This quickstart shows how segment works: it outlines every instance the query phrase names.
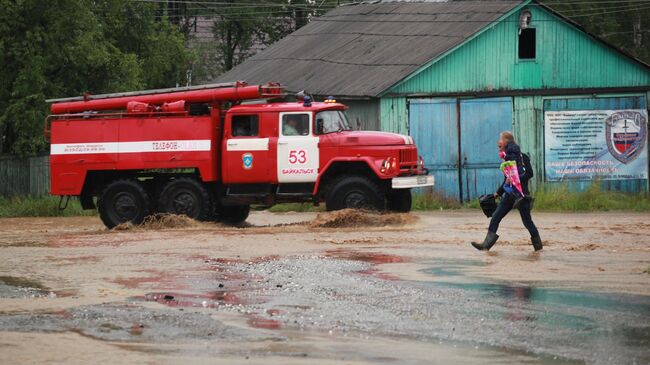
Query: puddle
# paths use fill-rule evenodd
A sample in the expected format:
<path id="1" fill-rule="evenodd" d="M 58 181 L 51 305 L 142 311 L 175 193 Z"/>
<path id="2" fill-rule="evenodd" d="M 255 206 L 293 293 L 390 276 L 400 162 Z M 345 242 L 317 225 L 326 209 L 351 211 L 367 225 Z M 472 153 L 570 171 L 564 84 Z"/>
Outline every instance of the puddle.
<path id="1" fill-rule="evenodd" d="M 650 297 L 627 294 L 611 294 L 584 292 L 559 289 L 554 289 L 506 284 L 488 283 L 441 283 L 441 285 L 449 285 L 469 290 L 475 290 L 481 292 L 484 296 L 498 297 L 517 302 L 522 302 L 542 306 L 565 306 L 577 308 L 603 310 L 613 312 L 626 312 L 650 315 Z"/>
<path id="2" fill-rule="evenodd" d="M 443 289 L 460 289 L 469 297 L 482 303 L 482 310 L 474 314 L 482 322 L 486 320 L 516 323 L 528 323 L 522 327 L 542 329 L 556 332 L 558 338 L 565 337 L 565 346 L 570 346 L 593 347 L 595 363 L 650 363 L 650 297 L 639 295 L 613 293 L 598 293 L 487 281 L 465 276 L 463 272 L 465 267 L 485 263 L 461 260 L 438 262 L 431 268 L 423 271 L 435 277 L 428 285 Z"/>
<path id="3" fill-rule="evenodd" d="M 21 277 L 5 276 L 0 276 L 0 283 L 5 285 L 24 288 L 28 288 L 42 290 L 48 290 L 45 286 L 39 282 L 35 280 Z"/>
<path id="4" fill-rule="evenodd" d="M 46 287 L 38 281 L 28 278 L 8 276 L 0 276 L 0 298 L 35 298 L 52 296 L 56 296 L 56 293 L 52 292 Z"/>
<path id="5" fill-rule="evenodd" d="M 439 277 L 447 279 L 451 277 L 458 278 L 464 276 L 463 270 L 469 267 L 486 266 L 488 265 L 484 261 L 474 260 L 439 260 L 435 263 L 437 264 L 426 271 L 430 274 L 432 274 L 436 277 Z"/>
<path id="6" fill-rule="evenodd" d="M 271 336 L 245 329 L 228 326 L 206 313 L 145 308 L 132 305 L 110 304 L 104 304 L 71 308 L 61 312 L 21 314 L 0 316 L 0 328 L 4 331 L 31 332 L 57 332 L 72 331 L 94 338 L 110 341 L 137 341 L 158 342 L 185 341 L 189 339 L 210 339 L 222 341 L 261 340 L 280 339 L 276 336 Z"/>
<path id="7" fill-rule="evenodd" d="M 473 260 L 443 260 L 437 262 L 432 268 L 423 271 L 435 277 L 437 285 L 459 288 L 478 292 L 482 295 L 487 297 L 500 298 L 543 306 L 563 306 L 604 310 L 614 312 L 628 312 L 632 313 L 650 315 L 650 297 L 638 295 L 615 293 L 617 294 L 599 293 L 559 289 L 485 281 L 481 282 L 474 278 L 465 276 L 463 269 L 472 266 L 486 266 L 486 262 Z"/>
<path id="8" fill-rule="evenodd" d="M 259 283 L 263 278 L 253 275 L 249 275 L 243 272 L 234 272 L 227 268 L 232 265 L 239 265 L 248 266 L 263 262 L 270 262 L 277 260 L 277 256 L 266 256 L 253 258 L 249 260 L 236 259 L 211 258 L 203 256 L 193 256 L 193 260 L 202 261 L 205 265 L 199 268 L 199 272 L 208 274 L 189 275 L 181 276 L 177 273 L 173 274 L 161 272 L 151 277 L 125 279 L 120 277 L 118 282 L 124 286 L 138 287 L 143 283 L 152 284 L 158 291 L 147 293 L 141 296 L 130 297 L 131 301 L 136 302 L 141 301 L 156 302 L 172 308 L 240 308 L 244 305 L 253 305 L 266 302 L 266 297 L 260 296 L 242 298 L 241 293 L 255 290 L 259 287 Z"/>
<path id="9" fill-rule="evenodd" d="M 214 339 L 239 340 L 277 339 L 292 331 L 313 331 L 350 339 L 382 337 L 397 341 L 413 341 L 430 349 L 438 345 L 468 348 L 466 352 L 477 354 L 494 350 L 509 354 L 490 362 L 524 363 L 514 359 L 520 356 L 530 359 L 527 363 L 566 363 L 575 360 L 593 364 L 650 364 L 650 297 L 610 295 L 477 280 L 464 274 L 468 267 L 487 263 L 473 260 L 436 262 L 425 272 L 432 277 L 428 282 L 397 280 L 381 273 L 382 265 L 408 263 L 408 258 L 375 251 L 329 250 L 323 255 L 268 256 L 251 259 L 225 259 L 200 256 L 192 258 L 202 265 L 193 273 L 170 273 L 169 277 L 153 275 L 147 279 L 139 277 L 121 280 L 123 285 L 137 288 L 146 282 L 146 290 L 126 304 L 119 303 L 72 308 L 56 313 L 37 313 L 0 316 L 0 329 L 7 331 L 42 332 L 76 331 L 86 336 L 112 341 L 165 342 Z M 218 313 L 242 316 L 248 328 L 232 328 L 214 319 Z M 141 306 L 144 302 L 156 302 L 162 306 Z"/>
<path id="10" fill-rule="evenodd" d="M 393 264 L 407 262 L 407 258 L 383 253 L 339 249 L 327 251 L 324 256 L 291 256 L 274 260 L 245 263 L 231 261 L 223 267 L 232 274 L 258 278 L 252 289 L 237 293 L 244 299 L 266 297 L 264 302 L 251 305 L 244 304 L 237 309 L 247 317 L 247 325 L 253 328 L 309 331 L 313 330 L 340 336 L 386 336 L 393 338 L 414 340 L 422 343 L 460 345 L 473 349 L 486 347 L 533 353 L 538 363 L 555 363 L 547 354 L 557 355 L 558 363 L 566 363 L 566 359 L 580 357 L 566 351 L 561 351 L 555 348 L 536 349 L 537 344 L 556 335 L 546 331 L 541 335 L 542 339 L 528 343 L 529 334 L 518 328 L 513 335 L 512 327 L 500 319 L 493 320 L 494 315 L 483 310 L 477 294 L 465 295 L 471 291 L 454 288 L 444 289 L 384 276 L 381 272 L 381 264 Z M 526 324 L 535 322 L 521 321 Z"/>
<path id="11" fill-rule="evenodd" d="M 340 334 L 360 333 L 372 336 L 389 336 L 395 338 L 407 338 L 423 342 L 460 344 L 471 347 L 507 349 L 535 355 L 540 363 L 583 361 L 590 364 L 638 364 L 650 362 L 650 298 L 630 296 L 614 296 L 491 282 L 480 282 L 464 275 L 465 268 L 472 265 L 488 265 L 484 262 L 472 260 L 440 262 L 425 272 L 433 277 L 431 282 L 396 280 L 381 273 L 381 264 L 398 264 L 408 262 L 404 257 L 373 251 L 339 249 L 326 251 L 323 256 L 294 256 L 251 262 L 232 262 L 223 266 L 224 271 L 256 278 L 250 289 L 236 293 L 243 299 L 264 297 L 266 301 L 252 305 L 244 304 L 238 309 L 247 316 L 248 325 L 255 328 L 317 330 Z"/>
<path id="12" fill-rule="evenodd" d="M 144 284 L 151 285 L 157 288 L 164 286 L 171 286 L 179 275 L 179 274 L 175 272 L 155 270 L 140 270 L 140 272 L 151 274 L 148 276 L 125 277 L 119 276 L 112 280 L 115 283 L 120 285 L 125 288 L 132 289 L 139 288 Z"/>
<path id="13" fill-rule="evenodd" d="M 389 254 L 376 252 L 358 251 L 343 249 L 325 251 L 325 256 L 327 257 L 346 260 L 357 261 L 371 264 L 371 267 L 356 271 L 357 274 L 372 276 L 383 280 L 392 281 L 400 280 L 399 276 L 384 272 L 383 272 L 375 266 L 381 264 L 401 263 L 409 261 L 405 257 Z"/>
<path id="14" fill-rule="evenodd" d="M 160 303 L 170 307 L 187 308 L 195 307 L 193 308 L 215 308 L 219 306 L 232 306 L 236 305 L 249 304 L 248 302 L 241 299 L 234 293 L 223 291 L 219 291 L 209 294 L 194 294 L 167 292 L 155 293 L 148 293 L 141 297 L 135 297 L 131 299 L 141 300 Z"/>
<path id="15" fill-rule="evenodd" d="M 365 262 L 375 264 L 400 263 L 407 262 L 407 259 L 401 256 L 376 252 L 357 251 L 342 249 L 338 249 L 332 250 L 325 251 L 325 256 L 333 258 Z"/>
<path id="16" fill-rule="evenodd" d="M 279 321 L 254 315 L 249 317 L 248 323 L 251 327 L 255 328 L 268 329 L 279 329 L 282 327 L 282 323 Z"/>

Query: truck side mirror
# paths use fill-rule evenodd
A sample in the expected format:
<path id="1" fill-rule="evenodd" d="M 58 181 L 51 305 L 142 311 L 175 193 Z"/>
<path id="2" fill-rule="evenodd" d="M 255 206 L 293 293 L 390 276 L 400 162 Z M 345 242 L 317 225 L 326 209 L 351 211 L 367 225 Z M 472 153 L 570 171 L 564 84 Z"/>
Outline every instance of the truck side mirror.
<path id="1" fill-rule="evenodd" d="M 323 134 L 324 123 L 323 119 L 317 119 L 316 122 L 316 133 L 319 134 Z"/>

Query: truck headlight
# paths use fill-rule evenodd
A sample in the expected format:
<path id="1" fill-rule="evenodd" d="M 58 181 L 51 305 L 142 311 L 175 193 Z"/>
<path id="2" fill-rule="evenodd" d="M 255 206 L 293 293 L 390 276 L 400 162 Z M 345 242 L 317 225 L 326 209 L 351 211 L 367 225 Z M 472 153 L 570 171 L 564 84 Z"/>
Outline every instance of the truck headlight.
<path id="1" fill-rule="evenodd" d="M 390 168 L 390 163 L 389 158 L 388 158 L 383 161 L 382 166 L 380 169 L 380 170 L 382 173 L 386 173 Z"/>

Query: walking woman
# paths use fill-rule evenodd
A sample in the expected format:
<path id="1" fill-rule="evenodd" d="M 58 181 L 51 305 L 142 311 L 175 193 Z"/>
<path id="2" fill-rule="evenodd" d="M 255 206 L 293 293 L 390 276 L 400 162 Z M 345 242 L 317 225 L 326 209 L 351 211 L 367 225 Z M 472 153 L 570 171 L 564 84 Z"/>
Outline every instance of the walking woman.
<path id="1" fill-rule="evenodd" d="M 543 248 L 542 242 L 537 229 L 532 220 L 531 213 L 531 200 L 527 198 L 517 201 L 522 198 L 517 190 L 513 188 L 512 183 L 509 178 L 504 178 L 504 181 L 494 195 L 496 197 L 502 197 L 496 210 L 492 215 L 488 230 L 485 240 L 481 243 L 472 242 L 472 245 L 479 250 L 489 250 L 496 242 L 499 237 L 497 233 L 498 228 L 501 221 L 513 208 L 518 209 L 523 223 L 530 234 L 533 247 L 536 252 Z M 517 166 L 522 188 L 525 195 L 529 196 L 528 182 L 531 176 L 530 166 L 524 167 L 523 157 L 520 148 L 515 142 L 513 133 L 505 131 L 500 134 L 500 138 L 497 143 L 500 152 L 505 153 L 504 161 L 515 161 Z"/>

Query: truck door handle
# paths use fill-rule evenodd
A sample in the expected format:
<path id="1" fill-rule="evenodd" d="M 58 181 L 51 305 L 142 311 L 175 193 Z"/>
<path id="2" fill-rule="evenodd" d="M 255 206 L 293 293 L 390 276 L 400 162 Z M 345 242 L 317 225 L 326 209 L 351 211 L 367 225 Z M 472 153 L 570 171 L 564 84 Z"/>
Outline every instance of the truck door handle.
<path id="1" fill-rule="evenodd" d="M 227 145 L 230 146 L 234 146 L 238 145 L 238 143 L 233 141 L 234 142 L 229 142 L 231 141 L 227 142 Z"/>
<path id="2" fill-rule="evenodd" d="M 288 142 L 278 142 L 279 145 L 288 145 Z"/>

